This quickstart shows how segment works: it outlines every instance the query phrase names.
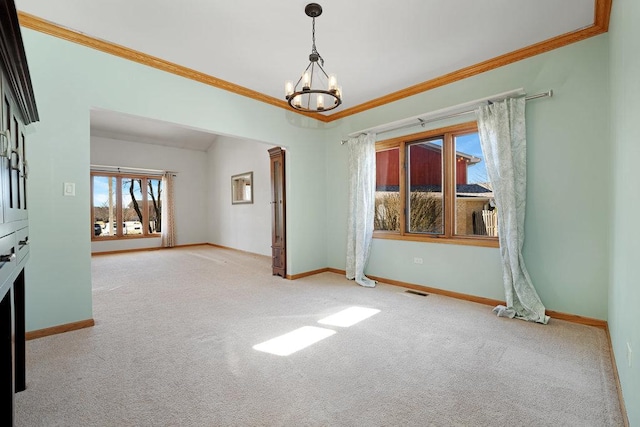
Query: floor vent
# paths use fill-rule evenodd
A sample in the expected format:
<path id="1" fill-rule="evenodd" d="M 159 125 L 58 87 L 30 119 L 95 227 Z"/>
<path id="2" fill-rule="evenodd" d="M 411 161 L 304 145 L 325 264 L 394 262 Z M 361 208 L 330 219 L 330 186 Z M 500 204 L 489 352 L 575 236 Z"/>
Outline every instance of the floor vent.
<path id="1" fill-rule="evenodd" d="M 426 297 L 426 296 L 430 295 L 428 294 L 427 293 L 415 290 L 407 290 L 404 292 L 417 295 Z"/>

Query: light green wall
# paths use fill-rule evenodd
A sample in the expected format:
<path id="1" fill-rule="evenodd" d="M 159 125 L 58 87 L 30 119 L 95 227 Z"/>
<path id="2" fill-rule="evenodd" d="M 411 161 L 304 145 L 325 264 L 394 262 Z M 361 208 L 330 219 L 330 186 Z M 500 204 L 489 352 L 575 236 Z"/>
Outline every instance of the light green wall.
<path id="1" fill-rule="evenodd" d="M 288 259 L 289 273 L 294 274 L 326 267 L 325 208 L 325 154 L 322 124 L 281 109 L 84 47 L 23 28 L 23 37 L 41 121 L 31 126 L 28 144 L 30 171 L 28 186 L 30 224 L 31 258 L 27 268 L 27 330 L 35 330 L 92 318 L 90 257 L 89 180 L 90 149 L 89 108 L 96 107 L 181 124 L 214 132 L 284 146 L 288 149 L 288 223 L 290 231 Z M 62 182 L 76 182 L 76 197 L 62 197 Z"/>
<path id="2" fill-rule="evenodd" d="M 331 267 L 344 268 L 346 229 L 345 223 L 347 191 L 347 148 L 338 142 L 352 132 L 522 87 L 529 95 L 554 89 L 554 97 L 527 102 L 527 129 L 528 185 L 524 255 L 527 266 L 541 298 L 549 309 L 601 319 L 607 319 L 607 289 L 609 277 L 609 213 L 611 180 L 609 136 L 608 75 L 608 35 L 603 35 L 580 42 L 341 120 L 339 127 L 327 131 L 327 146 L 329 162 L 327 166 L 327 186 L 332 202 L 327 208 L 328 258 Z M 498 249 L 396 241 L 374 239 L 371 257 L 366 272 L 373 275 L 485 297 L 503 299 L 502 280 Z M 423 257 L 424 265 L 413 264 L 413 257 Z M 419 127 L 406 132 L 418 132 Z"/>
<path id="3" fill-rule="evenodd" d="M 640 265 L 640 203 L 638 169 L 638 160 L 640 156 L 640 102 L 640 32 L 638 22 L 640 18 L 640 2 L 633 0 L 614 0 L 610 25 L 611 89 L 611 117 L 613 161 L 613 175 L 611 275 L 609 294 L 609 326 L 619 374 L 631 426 L 640 426 L 640 273 L 638 269 Z M 627 341 L 633 350 L 632 368 L 627 365 Z"/>
<path id="4" fill-rule="evenodd" d="M 607 310 L 608 252 L 607 214 L 609 179 L 609 152 L 605 144 L 608 134 L 607 80 L 607 36 L 597 37 L 326 125 L 277 108 L 25 29 L 25 44 L 42 120 L 31 137 L 31 173 L 30 186 L 32 236 L 40 243 L 33 246 L 30 267 L 29 330 L 90 317 L 90 286 L 88 221 L 89 107 L 100 107 L 288 147 L 288 211 L 289 267 L 292 274 L 330 266 L 344 269 L 346 178 L 346 149 L 338 141 L 352 131 L 520 87 L 531 93 L 553 89 L 556 96 L 527 104 L 529 177 L 525 254 L 529 269 L 543 300 L 550 309 L 605 319 Z M 375 240 L 369 270 L 370 274 L 493 298 L 502 298 L 501 275 L 497 249 Z M 62 197 L 60 188 L 67 181 L 76 182 L 78 197 Z M 422 268 L 411 263 L 414 255 L 425 258 Z M 59 299 L 61 307 L 48 303 Z"/>
<path id="5" fill-rule="evenodd" d="M 209 206 L 209 243 L 267 256 L 272 256 L 272 234 L 271 225 L 272 198 L 271 191 L 270 166 L 268 150 L 273 146 L 253 141 L 219 136 L 207 153 L 209 186 L 205 199 Z M 252 189 L 253 201 L 248 204 L 232 204 L 230 176 L 251 171 L 253 175 Z"/>

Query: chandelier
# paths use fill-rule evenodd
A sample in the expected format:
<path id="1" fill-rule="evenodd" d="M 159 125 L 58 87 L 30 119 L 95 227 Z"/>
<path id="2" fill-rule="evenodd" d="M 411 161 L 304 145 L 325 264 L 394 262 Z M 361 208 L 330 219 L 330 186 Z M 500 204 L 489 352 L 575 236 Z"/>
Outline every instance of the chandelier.
<path id="1" fill-rule="evenodd" d="M 342 90 L 337 83 L 337 78 L 335 74 L 327 74 L 323 68 L 324 60 L 318 52 L 316 48 L 315 39 L 315 18 L 321 15 L 322 11 L 322 7 L 316 3 L 310 3 L 305 8 L 306 15 L 312 18 L 312 50 L 309 56 L 309 64 L 295 85 L 290 81 L 285 82 L 285 97 L 291 107 L 297 110 L 305 112 L 320 112 L 332 110 L 339 106 L 342 102 Z"/>

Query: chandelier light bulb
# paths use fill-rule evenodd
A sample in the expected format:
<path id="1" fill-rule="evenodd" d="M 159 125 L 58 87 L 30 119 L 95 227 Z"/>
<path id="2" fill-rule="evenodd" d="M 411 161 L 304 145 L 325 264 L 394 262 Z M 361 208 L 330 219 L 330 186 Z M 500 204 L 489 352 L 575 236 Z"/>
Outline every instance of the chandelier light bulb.
<path id="1" fill-rule="evenodd" d="M 333 92 L 337 91 L 338 87 L 337 82 L 337 78 L 336 74 L 330 74 L 329 77 L 328 90 L 332 92 Z"/>
<path id="2" fill-rule="evenodd" d="M 303 74 L 302 80 L 302 84 L 303 90 L 310 90 L 311 86 L 311 75 L 309 71 L 305 71 Z"/>

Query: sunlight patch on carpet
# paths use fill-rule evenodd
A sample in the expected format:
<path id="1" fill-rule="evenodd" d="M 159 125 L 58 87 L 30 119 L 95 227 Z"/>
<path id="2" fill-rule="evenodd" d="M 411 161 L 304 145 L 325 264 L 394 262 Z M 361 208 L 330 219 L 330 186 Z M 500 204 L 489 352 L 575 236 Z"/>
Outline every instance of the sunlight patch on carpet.
<path id="1" fill-rule="evenodd" d="M 283 335 L 253 346 L 253 349 L 264 352 L 282 356 L 287 356 L 305 348 L 336 333 L 335 331 L 323 328 L 309 326 L 305 326 Z"/>
<path id="2" fill-rule="evenodd" d="M 318 321 L 318 323 L 332 326 L 345 327 L 349 327 L 362 321 L 380 312 L 381 311 L 377 309 L 368 308 L 353 306 Z"/>

